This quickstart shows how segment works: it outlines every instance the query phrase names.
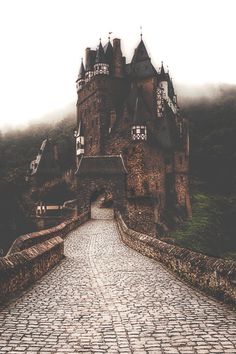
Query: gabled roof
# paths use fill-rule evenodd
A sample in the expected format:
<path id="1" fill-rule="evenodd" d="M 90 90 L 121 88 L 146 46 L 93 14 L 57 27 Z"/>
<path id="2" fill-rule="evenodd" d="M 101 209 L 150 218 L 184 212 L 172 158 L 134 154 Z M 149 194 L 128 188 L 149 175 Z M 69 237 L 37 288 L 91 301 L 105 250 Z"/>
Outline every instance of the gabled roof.
<path id="1" fill-rule="evenodd" d="M 84 79 L 85 77 L 85 70 L 83 62 L 83 58 L 81 61 L 80 71 L 79 69 L 78 79 Z"/>
<path id="2" fill-rule="evenodd" d="M 150 59 L 150 58 L 147 51 L 144 43 L 142 39 L 141 40 L 137 48 L 136 48 L 132 59 L 132 63 L 137 62 L 148 60 Z"/>
<path id="3" fill-rule="evenodd" d="M 121 155 L 108 155 L 104 156 L 83 156 L 80 161 L 76 175 L 79 176 L 84 175 L 82 176 L 99 175 L 122 175 L 127 174 L 127 171 L 125 167 L 123 159 Z"/>
<path id="4" fill-rule="evenodd" d="M 105 63 L 106 61 L 104 50 L 102 45 L 101 42 L 100 42 L 96 52 L 96 56 L 95 61 L 96 65 L 98 63 Z"/>

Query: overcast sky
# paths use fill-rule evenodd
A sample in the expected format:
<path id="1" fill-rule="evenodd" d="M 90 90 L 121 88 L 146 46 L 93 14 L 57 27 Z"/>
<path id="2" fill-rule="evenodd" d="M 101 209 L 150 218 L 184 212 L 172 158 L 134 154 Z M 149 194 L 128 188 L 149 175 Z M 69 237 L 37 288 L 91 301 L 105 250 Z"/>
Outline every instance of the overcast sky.
<path id="1" fill-rule="evenodd" d="M 0 91 L 1 95 L 0 104 L 0 128 L 7 125 L 16 126 L 38 118 L 48 113 L 65 107 L 72 102 L 76 102 L 75 82 L 80 63 L 80 59 L 84 54 L 85 46 L 96 47 L 101 36 L 103 44 L 107 42 L 108 32 L 112 31 L 112 38 L 117 37 L 122 39 L 123 54 L 130 59 L 139 41 L 140 25 L 143 29 L 143 38 L 154 65 L 158 67 L 162 61 L 168 66 L 174 82 L 187 84 L 224 83 L 236 84 L 236 46 L 235 42 L 236 26 L 235 16 L 236 12 L 236 0 L 107 0 L 0 0 Z"/>

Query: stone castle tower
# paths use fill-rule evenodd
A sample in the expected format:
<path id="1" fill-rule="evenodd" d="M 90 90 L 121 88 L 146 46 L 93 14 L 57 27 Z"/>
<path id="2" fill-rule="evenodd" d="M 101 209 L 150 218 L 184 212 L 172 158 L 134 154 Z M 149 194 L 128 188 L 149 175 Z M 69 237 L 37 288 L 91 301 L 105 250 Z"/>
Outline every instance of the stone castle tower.
<path id="1" fill-rule="evenodd" d="M 188 125 L 186 119 L 181 115 L 172 81 L 162 64 L 158 70 L 153 66 L 141 35 L 141 39 L 130 63 L 126 63 L 126 59 L 122 53 L 120 39 L 114 39 L 113 44 L 109 41 L 104 47 L 101 42 L 96 50 L 86 49 L 85 56 L 85 66 L 82 60 L 76 85 L 78 97 L 77 108 L 76 153 L 78 171 L 82 160 L 87 161 L 86 157 L 120 155 L 127 173 L 125 183 L 125 202 L 123 208 L 123 216 L 130 227 L 154 235 L 162 235 L 167 227 L 165 217 L 166 213 L 173 216 L 177 214 L 187 216 L 191 214 L 188 173 L 189 169 L 189 150 Z"/>

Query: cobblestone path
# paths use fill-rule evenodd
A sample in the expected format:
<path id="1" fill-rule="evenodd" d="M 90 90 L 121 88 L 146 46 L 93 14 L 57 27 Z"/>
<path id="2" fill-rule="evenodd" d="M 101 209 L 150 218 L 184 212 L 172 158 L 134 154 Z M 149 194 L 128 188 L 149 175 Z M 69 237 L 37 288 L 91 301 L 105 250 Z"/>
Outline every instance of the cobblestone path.
<path id="1" fill-rule="evenodd" d="M 120 242 L 116 225 L 109 211 L 101 209 L 95 216 L 99 219 L 89 221 L 70 234 L 66 242 L 66 259 L 19 298 L 9 303 L 0 313 L 0 353 L 136 353 L 189 353 L 236 353 L 236 315 L 225 306 L 206 297 L 177 280 L 158 263 L 139 254 L 125 246 Z"/>

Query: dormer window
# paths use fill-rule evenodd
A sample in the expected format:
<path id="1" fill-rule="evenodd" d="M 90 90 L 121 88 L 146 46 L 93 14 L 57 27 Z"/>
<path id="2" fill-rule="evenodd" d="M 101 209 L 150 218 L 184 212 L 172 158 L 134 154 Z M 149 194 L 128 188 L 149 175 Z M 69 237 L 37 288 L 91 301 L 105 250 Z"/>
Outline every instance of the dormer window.
<path id="1" fill-rule="evenodd" d="M 142 125 L 143 126 L 136 125 L 138 126 L 133 126 L 132 129 L 131 133 L 132 137 L 132 140 L 137 140 L 141 141 L 139 140 L 146 141 L 147 139 L 147 130 L 146 126 Z"/>

